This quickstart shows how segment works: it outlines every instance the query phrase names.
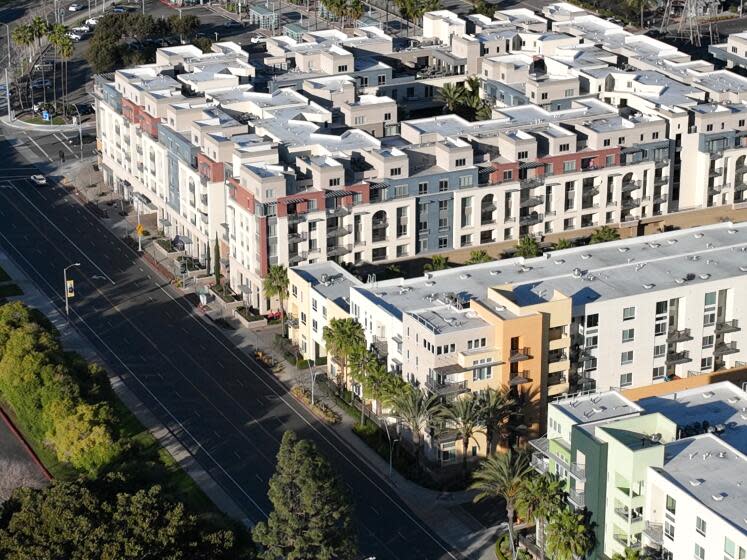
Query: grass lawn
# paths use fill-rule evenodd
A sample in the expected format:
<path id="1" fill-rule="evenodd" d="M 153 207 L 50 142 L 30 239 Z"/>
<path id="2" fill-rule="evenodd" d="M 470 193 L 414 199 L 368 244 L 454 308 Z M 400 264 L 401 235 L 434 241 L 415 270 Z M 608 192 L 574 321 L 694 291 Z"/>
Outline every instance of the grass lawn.
<path id="1" fill-rule="evenodd" d="M 24 122 L 32 124 L 50 124 L 48 121 L 44 121 L 40 116 L 33 116 L 31 117 L 23 118 Z M 52 120 L 51 124 L 55 125 L 61 125 L 66 124 L 65 120 L 59 116 L 54 116 Z"/>
<path id="2" fill-rule="evenodd" d="M 8 281 L 11 279 L 10 277 L 5 270 L 1 267 L 0 268 L 0 282 L 3 282 Z"/>
<path id="3" fill-rule="evenodd" d="M 23 291 L 16 284 L 10 283 L 8 284 L 0 285 L 0 298 L 22 295 Z"/>

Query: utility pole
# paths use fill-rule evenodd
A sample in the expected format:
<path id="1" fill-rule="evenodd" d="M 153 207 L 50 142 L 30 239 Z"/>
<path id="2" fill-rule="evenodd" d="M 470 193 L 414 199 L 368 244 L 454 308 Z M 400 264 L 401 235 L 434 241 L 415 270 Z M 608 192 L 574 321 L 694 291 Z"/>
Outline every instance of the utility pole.
<path id="1" fill-rule="evenodd" d="M 11 107 L 10 96 L 10 92 L 9 71 L 12 71 L 11 58 L 11 34 L 9 24 L 5 23 L 4 24 L 6 28 L 7 42 L 7 50 L 8 48 L 7 57 L 7 65 L 5 71 L 6 93 L 6 99 L 8 114 L 9 121 L 13 121 L 13 115 Z"/>
<path id="2" fill-rule="evenodd" d="M 79 267 L 81 263 L 74 263 L 69 265 L 63 269 L 64 284 L 65 304 L 65 308 L 66 316 L 70 317 L 69 316 L 69 303 L 70 291 L 68 288 L 67 272 L 69 268 L 75 267 Z"/>

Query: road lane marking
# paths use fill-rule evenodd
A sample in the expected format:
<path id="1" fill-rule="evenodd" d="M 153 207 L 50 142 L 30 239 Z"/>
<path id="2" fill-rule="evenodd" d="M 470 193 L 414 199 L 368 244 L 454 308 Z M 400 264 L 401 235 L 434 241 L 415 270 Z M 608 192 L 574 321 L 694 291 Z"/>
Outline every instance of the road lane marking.
<path id="1" fill-rule="evenodd" d="M 26 134 L 25 135 L 44 155 L 50 162 L 54 163 L 54 160 L 47 153 L 30 135 Z"/>
<path id="2" fill-rule="evenodd" d="M 53 136 L 66 148 L 67 148 L 76 159 L 80 159 L 77 153 L 68 145 L 69 139 L 62 134 L 62 138 L 59 137 L 57 133 L 53 134 Z"/>

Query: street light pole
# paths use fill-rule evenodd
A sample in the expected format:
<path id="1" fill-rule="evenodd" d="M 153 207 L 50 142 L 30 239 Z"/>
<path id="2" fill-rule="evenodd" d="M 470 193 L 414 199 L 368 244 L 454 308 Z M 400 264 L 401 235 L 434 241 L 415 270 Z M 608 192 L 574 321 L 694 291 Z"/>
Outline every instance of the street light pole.
<path id="1" fill-rule="evenodd" d="M 318 371 L 319 372 L 314 372 L 312 367 L 309 362 L 309 370 L 311 378 L 311 405 L 313 408 L 315 401 L 315 380 L 317 376 L 322 374 L 324 372 Z"/>
<path id="2" fill-rule="evenodd" d="M 11 34 L 9 24 L 5 23 L 4 24 L 6 28 L 7 42 L 7 63 L 5 71 L 6 93 L 6 99 L 8 114 L 8 118 L 12 123 L 13 117 L 10 99 L 10 90 L 9 73 L 9 69 L 12 69 L 11 62 Z"/>
<path id="3" fill-rule="evenodd" d="M 138 245 L 138 252 L 142 252 L 142 233 L 141 235 L 142 227 L 140 221 L 140 203 L 141 205 L 140 199 L 136 199 L 137 223 Z"/>
<path id="4" fill-rule="evenodd" d="M 65 308 L 66 316 L 70 317 L 69 316 L 69 299 L 68 295 L 67 276 L 67 272 L 69 268 L 75 267 L 79 267 L 81 263 L 74 263 L 69 265 L 63 269 L 64 284 L 65 304 Z"/>
<path id="5" fill-rule="evenodd" d="M 393 450 L 394 446 L 399 440 L 399 438 L 392 439 L 388 427 L 388 422 L 385 422 L 385 429 L 389 442 L 389 478 L 393 477 L 392 476 L 393 454 Z"/>

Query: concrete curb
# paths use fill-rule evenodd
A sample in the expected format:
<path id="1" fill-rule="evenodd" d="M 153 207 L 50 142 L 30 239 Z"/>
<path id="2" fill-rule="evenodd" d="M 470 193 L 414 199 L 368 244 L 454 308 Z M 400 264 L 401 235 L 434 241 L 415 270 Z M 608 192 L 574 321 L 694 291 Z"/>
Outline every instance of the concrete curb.
<path id="1" fill-rule="evenodd" d="M 77 125 L 45 125 L 29 123 L 26 123 L 17 119 L 10 121 L 7 115 L 0 117 L 0 124 L 5 127 L 20 130 L 40 132 L 77 132 L 80 127 Z M 81 127 L 84 130 L 95 129 L 96 125 L 95 121 L 83 123 Z"/>
<path id="2" fill-rule="evenodd" d="M 22 445 L 31 458 L 34 463 L 37 467 L 48 480 L 54 480 L 51 474 L 40 460 L 35 452 L 25 438 L 13 423 L 7 413 L 0 407 L 0 416 L 9 429 Z"/>

